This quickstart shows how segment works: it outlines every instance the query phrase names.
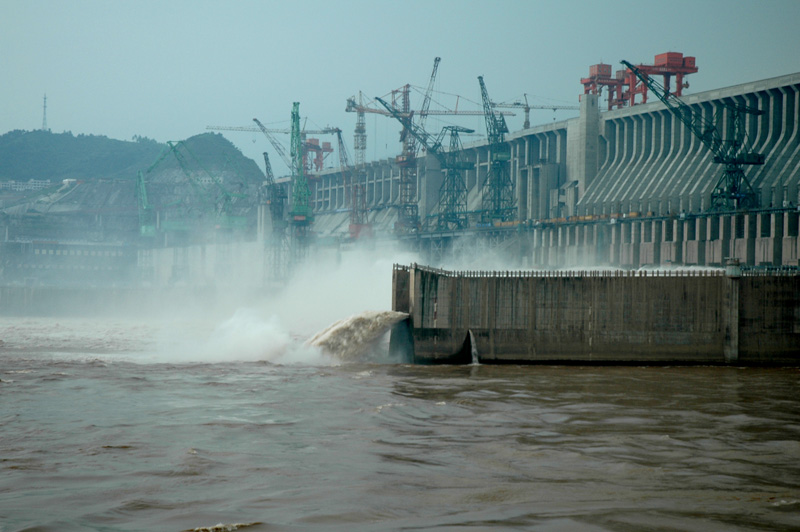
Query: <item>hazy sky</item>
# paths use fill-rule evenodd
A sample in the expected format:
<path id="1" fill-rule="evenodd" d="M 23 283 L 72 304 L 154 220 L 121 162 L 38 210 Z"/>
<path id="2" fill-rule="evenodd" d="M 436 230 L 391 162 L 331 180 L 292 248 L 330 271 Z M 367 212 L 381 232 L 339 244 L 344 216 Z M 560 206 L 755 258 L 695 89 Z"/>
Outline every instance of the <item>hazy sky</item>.
<path id="1" fill-rule="evenodd" d="M 441 57 L 434 98 L 449 107 L 455 104 L 455 93 L 463 97 L 459 108 L 478 107 L 480 92 L 477 77 L 482 74 L 493 101 L 514 101 L 527 93 L 530 103 L 576 105 L 589 66 L 603 61 L 618 68 L 620 59 L 649 64 L 657 53 L 676 51 L 696 56 L 699 72 L 688 77 L 692 93 L 800 71 L 800 0 L 670 0 L 666 1 L 420 0 L 387 1 L 337 0 L 276 1 L 146 0 L 0 0 L 0 132 L 41 128 L 43 98 L 47 94 L 47 121 L 51 131 L 103 135 L 128 141 L 136 134 L 162 141 L 184 139 L 206 131 L 207 125 L 252 126 L 254 117 L 273 127 L 288 127 L 292 102 L 298 101 L 307 128 L 334 126 L 343 129 L 351 157 L 355 113 L 345 113 L 346 99 L 360 91 L 369 97 L 382 96 L 407 83 L 420 88 L 412 94 L 412 107 L 419 108 L 436 55 Z M 396 121 L 373 114 L 367 118 L 368 160 L 393 155 L 399 150 Z M 261 152 L 268 150 L 278 173 L 285 170 L 262 134 L 228 132 L 224 135 L 262 166 Z M 483 129 L 482 119 L 439 120 L 430 117 L 427 128 L 434 131 L 450 122 Z M 532 111 L 532 123 L 552 121 L 553 111 Z M 507 119 L 512 130 L 522 129 L 522 113 Z"/>

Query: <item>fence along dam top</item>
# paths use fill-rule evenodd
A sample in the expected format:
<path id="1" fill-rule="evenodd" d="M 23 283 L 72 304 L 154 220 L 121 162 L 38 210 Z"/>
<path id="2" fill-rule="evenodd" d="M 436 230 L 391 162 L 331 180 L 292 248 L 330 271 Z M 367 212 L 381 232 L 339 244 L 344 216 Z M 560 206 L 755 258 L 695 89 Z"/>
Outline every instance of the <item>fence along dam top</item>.
<path id="1" fill-rule="evenodd" d="M 735 262 L 725 269 L 604 270 L 550 271 L 448 271 L 415 264 L 393 266 L 393 310 L 408 313 L 410 317 L 393 331 L 393 336 L 410 343 L 413 361 L 419 363 L 470 363 L 474 347 L 481 363 L 601 363 L 706 364 L 800 364 L 800 277 L 796 270 L 778 271 L 741 270 Z"/>

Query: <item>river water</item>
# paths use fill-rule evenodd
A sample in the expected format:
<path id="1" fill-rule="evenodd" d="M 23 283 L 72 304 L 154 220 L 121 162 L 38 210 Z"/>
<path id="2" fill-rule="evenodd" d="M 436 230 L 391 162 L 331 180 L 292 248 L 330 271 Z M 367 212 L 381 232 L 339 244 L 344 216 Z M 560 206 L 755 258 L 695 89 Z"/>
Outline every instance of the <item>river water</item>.
<path id="1" fill-rule="evenodd" d="M 800 530 L 800 370 L 711 367 L 414 366 L 340 359 L 304 344 L 306 339 L 280 331 L 276 324 L 244 313 L 220 322 L 116 319 L 1 318 L 0 328 L 0 531 L 219 530 L 527 530 L 550 531 L 585 530 Z"/>

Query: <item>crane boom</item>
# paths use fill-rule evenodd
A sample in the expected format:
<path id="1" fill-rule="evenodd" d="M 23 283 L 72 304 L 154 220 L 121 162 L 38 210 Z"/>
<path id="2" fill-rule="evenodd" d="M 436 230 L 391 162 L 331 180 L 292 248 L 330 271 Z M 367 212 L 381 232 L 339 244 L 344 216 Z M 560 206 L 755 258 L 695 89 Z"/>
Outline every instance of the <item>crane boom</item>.
<path id="1" fill-rule="evenodd" d="M 256 118 L 253 118 L 253 120 L 257 125 L 262 132 L 267 138 L 286 165 L 290 168 L 292 168 L 292 162 L 286 154 L 282 146 L 266 127 Z"/>
<path id="2" fill-rule="evenodd" d="M 423 101 L 422 107 L 419 113 L 419 127 L 424 130 L 424 125 L 430 108 L 431 96 L 438 68 L 439 63 L 441 59 L 439 56 L 435 58 L 431 76 Z"/>
<path id="3" fill-rule="evenodd" d="M 405 115 L 380 98 L 376 98 L 394 118 L 401 122 L 405 130 L 415 137 L 426 149 L 431 154 L 437 158 L 445 175 L 440 190 L 438 206 L 437 226 L 439 230 L 452 229 L 464 229 L 468 223 L 466 208 L 467 190 L 461 172 L 474 168 L 474 164 L 463 160 L 463 152 L 459 138 L 459 133 L 473 133 L 474 130 L 458 126 L 445 126 L 438 135 L 434 137 L 417 124 L 413 123 L 410 116 Z M 449 150 L 445 150 L 443 143 L 446 133 L 450 133 L 450 143 Z"/>
<path id="4" fill-rule="evenodd" d="M 766 159 L 763 154 L 747 151 L 745 126 L 743 118 L 743 114 L 763 115 L 763 111 L 741 104 L 722 103 L 723 108 L 729 112 L 730 120 L 728 130 L 732 137 L 722 138 L 715 121 L 704 116 L 701 110 L 691 107 L 642 70 L 624 59 L 621 63 L 631 71 L 693 133 L 714 156 L 714 162 L 726 166 L 712 193 L 711 210 L 726 210 L 758 207 L 758 197 L 744 174 L 743 165 L 763 165 Z"/>
<path id="5" fill-rule="evenodd" d="M 403 125 L 404 129 L 410 133 L 426 147 L 426 149 L 437 155 L 441 150 L 441 143 L 442 139 L 439 137 L 435 137 L 427 132 L 418 125 L 414 124 L 410 114 L 401 112 L 379 97 L 374 99 L 386 108 L 388 114 L 396 119 Z"/>
<path id="6" fill-rule="evenodd" d="M 508 162 L 511 156 L 510 147 L 505 141 L 505 134 L 509 131 L 503 115 L 496 112 L 490 99 L 482 75 L 478 79 L 481 91 L 485 115 L 490 156 L 488 173 L 482 191 L 482 208 L 484 222 L 505 221 L 513 218 L 515 208 L 514 193 L 514 184 L 509 175 Z"/>
<path id="7" fill-rule="evenodd" d="M 524 112 L 524 121 L 523 128 L 526 129 L 530 128 L 530 110 L 532 109 L 557 111 L 558 110 L 579 110 L 580 106 L 562 105 L 529 105 L 527 98 L 527 94 L 524 94 L 525 102 L 516 101 L 509 103 L 492 103 L 492 107 L 495 109 L 504 108 L 522 108 Z"/>

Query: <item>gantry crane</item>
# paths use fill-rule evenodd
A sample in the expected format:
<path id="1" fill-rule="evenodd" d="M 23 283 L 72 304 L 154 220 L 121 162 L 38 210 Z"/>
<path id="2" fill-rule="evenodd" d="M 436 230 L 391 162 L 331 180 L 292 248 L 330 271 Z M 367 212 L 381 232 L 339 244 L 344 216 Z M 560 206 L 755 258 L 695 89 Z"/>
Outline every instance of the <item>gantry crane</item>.
<path id="1" fill-rule="evenodd" d="M 457 126 L 447 126 L 442 129 L 438 136 L 434 137 L 417 124 L 413 123 L 411 116 L 404 115 L 388 103 L 380 98 L 375 99 L 382 104 L 393 117 L 400 121 L 406 131 L 422 144 L 428 152 L 437 158 L 444 173 L 444 180 L 440 189 L 440 196 L 437 208 L 437 226 L 438 230 L 455 229 L 462 229 L 468 227 L 467 209 L 467 189 L 462 175 L 462 171 L 475 168 L 473 164 L 464 160 L 459 133 L 472 133 L 474 130 Z M 450 134 L 449 150 L 445 150 L 443 146 L 444 136 Z"/>
<path id="2" fill-rule="evenodd" d="M 653 92 L 672 112 L 713 154 L 715 163 L 724 165 L 724 169 L 711 194 L 711 211 L 718 211 L 757 208 L 759 203 L 758 196 L 747 179 L 743 169 L 744 165 L 762 165 L 766 161 L 763 154 L 748 151 L 744 115 L 762 115 L 763 111 L 742 104 L 722 102 L 722 106 L 728 112 L 725 126 L 729 136 L 722 139 L 716 121 L 703 116 L 702 109 L 689 106 L 645 72 L 623 59 L 622 64 Z"/>
<path id="3" fill-rule="evenodd" d="M 478 79 L 481 91 L 488 136 L 489 166 L 482 192 L 482 218 L 485 223 L 491 223 L 497 221 L 505 221 L 513 219 L 515 210 L 514 186 L 509 173 L 508 162 L 510 158 L 510 147 L 505 141 L 505 133 L 509 132 L 504 116 L 495 111 L 484 82 L 483 77 L 479 75 Z"/>

